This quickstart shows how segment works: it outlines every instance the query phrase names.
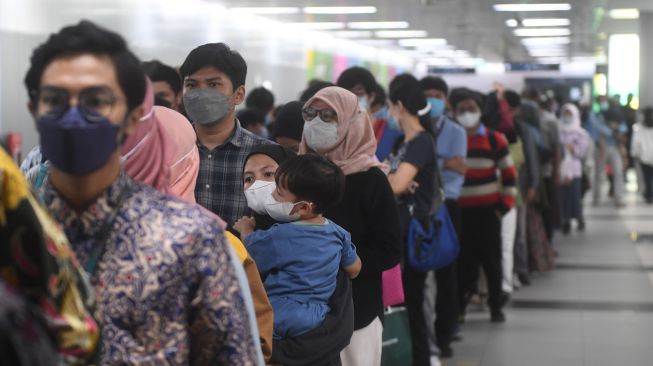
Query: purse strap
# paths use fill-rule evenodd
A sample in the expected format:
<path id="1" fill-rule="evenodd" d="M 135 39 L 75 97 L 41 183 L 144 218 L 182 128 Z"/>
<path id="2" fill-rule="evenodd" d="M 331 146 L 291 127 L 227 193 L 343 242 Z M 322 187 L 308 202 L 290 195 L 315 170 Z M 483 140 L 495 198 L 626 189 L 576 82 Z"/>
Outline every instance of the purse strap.
<path id="1" fill-rule="evenodd" d="M 441 119 L 442 122 L 441 125 L 434 134 L 434 142 L 432 145 L 434 153 L 435 161 L 435 189 L 434 191 L 438 196 L 433 200 L 430 212 L 431 216 L 436 213 L 438 209 L 444 201 L 444 188 L 442 182 L 442 178 L 440 172 L 440 168 L 438 162 L 438 154 L 437 149 L 438 139 L 441 133 L 444 128 L 446 121 L 446 117 L 442 116 Z"/>

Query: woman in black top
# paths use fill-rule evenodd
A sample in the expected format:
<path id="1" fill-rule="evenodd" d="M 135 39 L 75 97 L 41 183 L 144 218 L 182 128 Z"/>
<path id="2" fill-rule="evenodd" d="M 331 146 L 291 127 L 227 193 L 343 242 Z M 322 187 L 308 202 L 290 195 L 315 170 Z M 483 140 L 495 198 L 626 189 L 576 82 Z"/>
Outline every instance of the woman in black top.
<path id="1" fill-rule="evenodd" d="M 405 137 L 398 143 L 394 152 L 390 157 L 391 169 L 388 179 L 394 193 L 398 199 L 403 235 L 406 236 L 410 219 L 414 217 L 425 223 L 429 218 L 436 192 L 436 155 L 430 115 L 430 107 L 417 80 L 407 75 L 400 75 L 390 84 L 390 113 L 398 120 Z M 426 323 L 423 312 L 424 286 L 427 273 L 414 270 L 407 262 L 404 267 L 403 276 L 406 309 L 408 313 L 411 331 L 413 366 L 430 366 L 430 353 L 427 335 Z"/>
<path id="2" fill-rule="evenodd" d="M 325 156 L 337 164 L 346 175 L 345 193 L 341 202 L 324 213 L 327 218 L 349 231 L 363 265 L 360 275 L 352 281 L 354 309 L 354 333 L 349 345 L 341 354 L 343 365 L 379 365 L 381 359 L 383 306 L 382 293 L 382 272 L 397 265 L 401 256 L 401 239 L 396 205 L 392 191 L 385 175 L 380 168 L 386 167 L 375 159 L 376 141 L 373 132 L 369 115 L 359 108 L 357 97 L 352 93 L 340 87 L 328 87 L 321 90 L 304 105 L 304 133 L 299 153 L 317 153 Z"/>

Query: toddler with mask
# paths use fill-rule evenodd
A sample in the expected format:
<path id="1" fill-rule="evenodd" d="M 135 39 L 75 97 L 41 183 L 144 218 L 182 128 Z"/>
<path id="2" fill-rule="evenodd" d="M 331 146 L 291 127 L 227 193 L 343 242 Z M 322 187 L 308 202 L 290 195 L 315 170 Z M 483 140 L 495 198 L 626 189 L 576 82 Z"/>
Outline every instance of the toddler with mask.
<path id="1" fill-rule="evenodd" d="M 335 289 L 337 273 L 341 266 L 353 279 L 357 276 L 362 266 L 348 232 L 322 216 L 324 210 L 338 203 L 344 192 L 344 175 L 336 165 L 322 157 L 314 155 L 302 155 L 287 160 L 277 170 L 274 183 L 268 183 L 266 189 L 272 193 L 266 196 L 263 208 L 273 219 L 284 223 L 274 225 L 270 229 L 254 231 L 254 219 L 243 218 L 234 226 L 240 233 L 251 256 L 255 259 L 275 315 L 273 336 L 277 339 L 299 336 L 315 328 L 322 323 L 329 311 L 328 301 Z"/>

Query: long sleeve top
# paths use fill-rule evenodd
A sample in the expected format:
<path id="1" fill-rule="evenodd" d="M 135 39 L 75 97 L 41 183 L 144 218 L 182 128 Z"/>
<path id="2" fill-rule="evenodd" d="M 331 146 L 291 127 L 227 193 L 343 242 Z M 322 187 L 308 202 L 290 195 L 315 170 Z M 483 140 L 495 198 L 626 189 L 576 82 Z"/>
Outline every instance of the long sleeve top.
<path id="1" fill-rule="evenodd" d="M 468 135 L 468 147 L 467 164 L 468 168 L 465 178 L 462 194 L 459 200 L 461 208 L 470 208 L 496 206 L 502 213 L 506 213 L 514 206 L 517 193 L 516 183 L 517 173 L 511 156 L 506 138 L 500 133 L 489 130 L 481 125 L 475 135 Z"/>
<path id="2" fill-rule="evenodd" d="M 631 151 L 632 156 L 637 159 L 642 163 L 649 165 L 653 165 L 653 128 L 644 126 L 642 123 L 635 125 L 632 142 Z"/>

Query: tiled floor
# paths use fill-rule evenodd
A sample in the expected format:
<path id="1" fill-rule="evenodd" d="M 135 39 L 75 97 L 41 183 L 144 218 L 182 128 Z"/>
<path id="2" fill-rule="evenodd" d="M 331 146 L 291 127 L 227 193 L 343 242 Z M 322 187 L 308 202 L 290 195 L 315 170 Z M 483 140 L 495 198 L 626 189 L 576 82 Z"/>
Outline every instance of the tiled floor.
<path id="1" fill-rule="evenodd" d="M 507 323 L 498 325 L 491 324 L 487 312 L 469 313 L 463 328 L 463 340 L 454 344 L 455 358 L 441 362 L 445 366 L 615 366 L 642 366 L 653 365 L 653 270 L 653 240 L 645 237 L 639 242 L 632 242 L 632 232 L 653 234 L 653 207 L 646 206 L 633 195 L 629 198 L 627 207 L 619 210 L 607 204 L 596 207 L 587 206 L 585 210 L 588 227 L 585 233 L 573 233 L 567 237 L 557 236 L 555 246 L 559 253 L 558 263 L 561 267 L 550 273 L 532 275 L 532 286 L 523 288 L 512 294 L 513 304 L 507 308 Z"/>

